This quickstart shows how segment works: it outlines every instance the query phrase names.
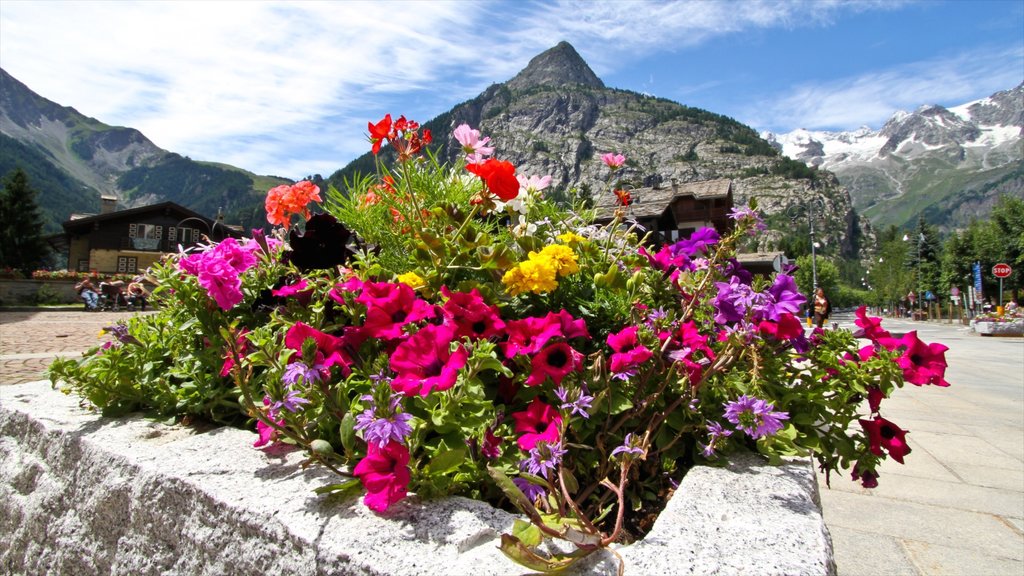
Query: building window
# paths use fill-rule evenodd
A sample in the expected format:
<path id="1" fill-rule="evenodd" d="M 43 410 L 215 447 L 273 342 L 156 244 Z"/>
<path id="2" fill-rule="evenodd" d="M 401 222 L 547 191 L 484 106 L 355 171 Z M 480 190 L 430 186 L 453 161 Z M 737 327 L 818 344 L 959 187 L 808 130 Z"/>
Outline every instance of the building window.
<path id="1" fill-rule="evenodd" d="M 117 269 L 117 273 L 128 274 L 134 274 L 137 270 L 137 257 L 127 257 L 123 256 L 118 258 Z"/>
<path id="2" fill-rule="evenodd" d="M 89 272 L 89 259 L 79 259 L 77 265 L 77 272 Z"/>

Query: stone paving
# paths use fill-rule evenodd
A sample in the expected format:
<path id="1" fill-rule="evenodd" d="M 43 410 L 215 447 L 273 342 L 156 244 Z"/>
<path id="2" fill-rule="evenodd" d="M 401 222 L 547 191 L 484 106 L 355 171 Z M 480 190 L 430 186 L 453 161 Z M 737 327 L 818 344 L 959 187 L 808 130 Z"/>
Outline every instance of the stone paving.
<path id="1" fill-rule="evenodd" d="M 46 370 L 56 356 L 75 356 L 105 341 L 99 334 L 103 327 L 109 326 L 135 313 L 129 312 L 87 312 L 78 307 L 71 309 L 62 309 L 50 311 L 0 311 L 0 385 L 14 384 L 44 379 Z"/>
<path id="2" fill-rule="evenodd" d="M 848 474 L 833 476 L 830 490 L 819 477 L 825 518 L 831 532 L 840 576 L 881 575 L 937 576 L 942 575 L 1024 575 L 1024 338 L 981 338 L 959 325 L 888 320 L 882 325 L 894 333 L 917 330 L 925 342 L 942 342 L 951 349 L 947 352 L 949 388 L 906 386 L 882 403 L 882 415 L 910 432 L 907 439 L 912 449 L 904 465 L 889 461 L 882 465 L 879 487 L 869 491 L 850 481 Z M 98 336 L 100 329 L 132 314 L 127 312 L 88 313 L 78 310 L 35 312 L 0 312 L 0 385 L 44 379 L 46 366 L 56 355 L 76 355 L 105 340 Z M 838 317 L 839 325 L 852 329 L 852 317 Z"/>

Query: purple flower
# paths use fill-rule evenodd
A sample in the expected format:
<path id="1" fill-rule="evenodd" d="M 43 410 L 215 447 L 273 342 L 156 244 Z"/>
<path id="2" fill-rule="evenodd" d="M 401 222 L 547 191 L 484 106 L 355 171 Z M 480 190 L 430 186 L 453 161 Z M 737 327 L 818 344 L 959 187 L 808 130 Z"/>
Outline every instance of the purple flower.
<path id="1" fill-rule="evenodd" d="M 535 502 L 539 496 L 541 498 L 546 498 L 547 493 L 544 488 L 535 484 L 524 478 L 512 478 L 513 483 L 518 487 L 531 502 Z"/>
<path id="2" fill-rule="evenodd" d="M 715 448 L 717 447 L 721 438 L 731 436 L 733 431 L 723 428 L 721 424 L 717 422 L 711 422 L 707 425 L 708 437 L 708 444 L 698 442 L 698 446 L 700 446 L 704 457 L 710 459 L 716 456 Z"/>
<path id="3" fill-rule="evenodd" d="M 562 403 L 559 408 L 565 410 L 570 410 L 570 416 L 577 415 L 589 420 L 589 414 L 587 411 L 591 406 L 594 397 L 588 394 L 588 389 L 584 383 L 579 391 L 578 397 L 574 401 L 570 401 L 568 392 L 561 384 L 555 391 L 556 395 Z"/>
<path id="4" fill-rule="evenodd" d="M 622 445 L 616 448 L 612 451 L 611 456 L 615 456 L 624 453 L 633 456 L 642 456 L 645 451 L 640 445 L 641 440 L 634 438 L 633 433 L 627 433 L 627 434 Z"/>
<path id="5" fill-rule="evenodd" d="M 549 473 L 557 468 L 561 463 L 562 458 L 567 451 L 561 447 L 561 442 L 549 443 L 545 441 L 540 441 L 529 452 L 529 457 L 520 462 L 520 469 L 535 476 L 541 476 L 546 479 L 549 479 Z"/>
<path id="6" fill-rule="evenodd" d="M 368 395 L 361 397 L 362 400 L 369 402 L 369 408 L 365 409 L 362 414 L 356 416 L 356 422 L 354 429 L 363 431 L 364 440 L 369 444 L 376 443 L 379 448 L 384 448 L 391 440 L 402 445 L 413 430 L 407 422 L 412 418 L 411 414 L 397 411 L 401 404 L 402 394 L 393 394 L 390 399 L 388 408 L 380 410 L 375 404 L 372 397 Z M 384 413 L 378 415 L 379 411 Z"/>
<path id="7" fill-rule="evenodd" d="M 800 292 L 793 277 L 786 274 L 778 274 L 772 286 L 767 289 L 768 298 L 764 298 L 757 309 L 762 319 L 778 321 L 783 313 L 787 312 L 799 316 L 800 308 L 807 300 Z"/>
<path id="8" fill-rule="evenodd" d="M 321 378 L 319 370 L 308 366 L 302 362 L 292 362 L 287 365 L 282 376 L 282 382 L 290 387 L 297 385 L 301 382 L 307 384 L 320 382 Z"/>
<path id="9" fill-rule="evenodd" d="M 760 399 L 744 395 L 738 399 L 725 404 L 725 418 L 735 425 L 737 429 L 746 433 L 755 439 L 774 434 L 783 427 L 781 420 L 788 420 L 788 414 L 781 412 L 773 412 L 774 406 Z"/>
<path id="10" fill-rule="evenodd" d="M 706 254 L 709 246 L 718 243 L 720 236 L 714 228 L 704 227 L 695 231 L 689 238 L 678 241 L 670 247 L 672 253 L 675 257 L 681 253 L 690 258 L 698 254 Z"/>
<path id="11" fill-rule="evenodd" d="M 714 300 L 714 305 L 717 312 L 714 319 L 717 324 L 725 324 L 740 321 L 745 317 L 748 307 L 752 305 L 756 294 L 749 285 L 743 283 L 739 277 L 732 276 L 729 283 L 715 282 L 718 292 Z"/>
<path id="12" fill-rule="evenodd" d="M 279 413 L 281 409 L 294 413 L 300 409 L 301 405 L 308 404 L 309 400 L 303 398 L 297 390 L 292 389 L 288 389 L 281 400 L 273 402 L 270 409 L 271 409 L 272 413 Z"/>
<path id="13" fill-rule="evenodd" d="M 738 224 L 751 226 L 747 231 L 747 235 L 755 236 L 758 232 L 768 229 L 758 212 L 752 208 L 743 206 L 744 207 L 734 207 L 730 212 L 729 217 L 737 221 Z"/>

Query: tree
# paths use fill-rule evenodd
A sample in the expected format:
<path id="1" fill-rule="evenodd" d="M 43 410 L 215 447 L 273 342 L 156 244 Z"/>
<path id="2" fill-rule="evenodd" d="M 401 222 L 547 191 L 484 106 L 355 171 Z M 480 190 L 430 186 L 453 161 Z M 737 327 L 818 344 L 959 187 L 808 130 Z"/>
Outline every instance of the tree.
<path id="1" fill-rule="evenodd" d="M 49 256 L 50 250 L 42 236 L 43 223 L 35 198 L 36 192 L 30 187 L 27 175 L 18 167 L 4 178 L 0 192 L 0 267 L 16 269 L 22 271 L 27 277 L 34 270 L 43 265 Z"/>

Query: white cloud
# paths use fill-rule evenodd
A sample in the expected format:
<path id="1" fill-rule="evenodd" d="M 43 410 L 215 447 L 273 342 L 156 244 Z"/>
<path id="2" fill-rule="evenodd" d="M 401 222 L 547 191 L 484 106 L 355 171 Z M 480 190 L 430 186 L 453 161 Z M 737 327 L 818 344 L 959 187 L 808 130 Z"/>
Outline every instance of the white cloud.
<path id="1" fill-rule="evenodd" d="M 949 58 L 927 60 L 890 68 L 869 74 L 822 83 L 804 83 L 793 88 L 791 92 L 750 107 L 740 114 L 741 120 L 760 129 L 788 131 L 796 128 L 844 130 L 853 129 L 865 124 L 877 129 L 898 110 L 912 110 L 924 104 L 956 105 L 1016 86 L 1024 79 L 1024 49 L 977 50 Z"/>

